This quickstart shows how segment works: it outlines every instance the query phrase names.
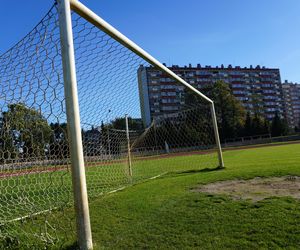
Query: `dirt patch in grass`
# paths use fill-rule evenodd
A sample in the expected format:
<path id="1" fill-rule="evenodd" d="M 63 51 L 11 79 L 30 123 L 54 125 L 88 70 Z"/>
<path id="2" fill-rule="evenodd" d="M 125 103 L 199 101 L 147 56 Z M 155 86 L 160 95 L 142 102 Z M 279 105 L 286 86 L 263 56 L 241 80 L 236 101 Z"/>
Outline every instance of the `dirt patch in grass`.
<path id="1" fill-rule="evenodd" d="M 217 182 L 199 186 L 192 191 L 198 192 L 202 192 L 212 194 L 225 194 L 231 196 L 234 200 L 247 199 L 251 200 L 254 202 L 270 197 L 283 197 L 287 196 L 295 198 L 300 199 L 300 176 L 286 176 L 282 177 L 262 178 L 258 177 L 253 179 L 247 180 L 234 180 Z"/>

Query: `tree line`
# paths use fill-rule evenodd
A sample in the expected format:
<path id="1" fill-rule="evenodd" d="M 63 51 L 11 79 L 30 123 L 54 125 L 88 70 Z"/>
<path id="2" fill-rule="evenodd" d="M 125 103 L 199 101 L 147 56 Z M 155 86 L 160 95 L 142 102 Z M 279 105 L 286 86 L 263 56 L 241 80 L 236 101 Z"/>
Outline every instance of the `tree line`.
<path id="1" fill-rule="evenodd" d="M 18 103 L 14 104 L 9 104 L 6 111 L 3 111 L 0 120 L 0 149 L 1 155 L 0 159 L 2 163 L 6 160 L 21 159 L 33 159 L 49 157 L 50 158 L 55 155 L 55 158 L 63 158 L 68 154 L 67 129 L 66 123 L 58 124 L 60 123 L 53 123 L 49 124 L 39 111 L 33 108 L 28 107 L 22 103 Z"/>
<path id="2" fill-rule="evenodd" d="M 21 160 L 52 159 L 66 159 L 70 156 L 67 128 L 67 122 L 60 123 L 56 122 L 48 123 L 47 119 L 37 110 L 22 103 L 16 103 L 7 105 L 7 110 L 2 112 L 0 118 L 0 162 L 10 162 L 15 159 Z M 121 150 L 121 142 L 125 137 L 125 131 L 122 133 L 122 138 L 116 133 L 108 132 L 112 129 L 126 130 L 125 129 L 125 118 L 118 118 L 106 124 L 102 123 L 98 128 L 93 127 L 90 129 L 82 129 L 83 150 L 86 156 L 92 156 L 111 153 L 118 154 Z M 130 129 L 142 130 L 141 124 L 130 117 L 128 117 Z"/>
<path id="3" fill-rule="evenodd" d="M 36 109 L 29 107 L 22 103 L 8 104 L 6 111 L 2 112 L 0 119 L 0 158 L 2 162 L 6 159 L 24 158 L 24 159 L 44 157 L 51 159 L 63 159 L 69 157 L 69 152 L 67 130 L 67 123 L 48 123 L 41 113 Z M 138 140 L 135 146 L 146 147 L 151 147 L 155 146 L 163 148 L 167 143 L 181 147 L 189 145 L 209 145 L 213 139 L 213 133 L 210 113 L 208 105 L 204 105 L 202 100 L 193 93 L 187 91 L 181 96 L 185 104 L 182 112 L 179 112 L 175 118 L 165 117 L 156 120 L 152 126 L 142 138 Z M 267 134 L 274 136 L 281 136 L 286 135 L 290 132 L 286 120 L 277 112 L 271 122 L 264 118 L 261 111 L 261 106 L 259 102 L 259 98 L 253 97 L 253 113 L 246 112 L 240 101 L 237 100 L 232 94 L 229 86 L 222 81 L 217 81 L 216 83 L 207 87 L 203 92 L 214 101 L 221 141 L 230 138 Z M 113 149 L 119 152 L 121 149 L 120 136 L 109 132 L 112 129 L 125 130 L 125 118 L 120 117 L 105 124 L 103 123 L 97 128 L 93 128 L 86 130 L 82 130 L 85 154 L 92 155 L 107 154 Z M 135 130 L 140 134 L 145 128 L 138 121 L 129 117 L 129 124 L 130 130 Z"/>
<path id="4" fill-rule="evenodd" d="M 172 148 L 181 147 L 205 145 L 209 146 L 215 143 L 210 110 L 208 104 L 204 102 L 201 98 L 191 91 L 187 89 L 179 97 L 184 104 L 179 112 L 174 112 L 174 115 L 161 115 L 155 118 L 151 128 L 145 136 L 141 139 L 139 143 L 136 143 L 136 147 L 145 147 L 149 149 L 153 147 L 164 148 L 167 142 Z M 246 111 L 241 102 L 233 95 L 229 86 L 224 81 L 218 81 L 214 84 L 209 85 L 201 91 L 214 101 L 215 108 L 221 142 L 223 142 L 227 139 L 232 138 L 269 134 L 274 137 L 286 135 L 290 132 L 286 120 L 276 112 L 274 118 L 270 121 L 263 116 L 263 112 L 261 99 L 257 94 L 253 94 L 251 103 L 252 105 L 252 113 Z"/>
<path id="5" fill-rule="evenodd" d="M 261 99 L 257 94 L 253 94 L 249 102 L 252 106 L 252 113 L 246 112 L 241 102 L 233 96 L 230 87 L 224 81 L 218 81 L 214 84 L 209 86 L 205 91 L 206 94 L 213 100 L 214 100 L 220 135 L 222 141 L 228 138 L 232 138 L 258 135 L 269 134 L 273 137 L 287 135 L 290 131 L 286 119 L 277 112 L 271 121 L 265 118 L 263 114 L 262 103 Z"/>

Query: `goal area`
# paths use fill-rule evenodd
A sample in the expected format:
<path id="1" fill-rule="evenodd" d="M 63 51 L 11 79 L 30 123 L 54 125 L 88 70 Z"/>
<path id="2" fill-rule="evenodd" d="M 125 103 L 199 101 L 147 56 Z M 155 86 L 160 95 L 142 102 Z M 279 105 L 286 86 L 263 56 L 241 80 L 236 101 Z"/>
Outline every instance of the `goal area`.
<path id="1" fill-rule="evenodd" d="M 40 22 L 21 40 L 0 56 L 0 183 L 1 187 L 0 226 L 0 246 L 10 247 L 45 248 L 55 246 L 64 246 L 76 238 L 80 249 L 92 249 L 91 224 L 89 214 L 89 204 L 93 199 L 145 180 L 155 178 L 173 172 L 195 171 L 207 168 L 224 167 L 213 101 L 199 91 L 201 83 L 189 82 L 188 75 L 177 75 L 77 0 L 58 0 Z"/>

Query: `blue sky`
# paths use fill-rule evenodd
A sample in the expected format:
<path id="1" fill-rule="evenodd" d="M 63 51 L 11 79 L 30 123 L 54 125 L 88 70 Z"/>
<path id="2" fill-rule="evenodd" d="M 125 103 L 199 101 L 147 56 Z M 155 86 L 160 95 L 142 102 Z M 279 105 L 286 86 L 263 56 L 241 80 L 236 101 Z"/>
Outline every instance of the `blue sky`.
<path id="1" fill-rule="evenodd" d="M 264 66 L 280 68 L 282 80 L 286 79 L 300 83 L 300 72 L 299 68 L 300 60 L 300 0 L 253 0 L 249 1 L 239 0 L 154 0 L 150 1 L 132 0 L 123 1 L 119 0 L 81 0 L 85 4 L 142 47 L 162 62 L 181 65 L 190 63 L 194 64 L 213 65 L 227 64 L 246 66 L 259 64 Z M 10 0 L 1 2 L 0 17 L 0 53 L 2 53 L 14 44 L 33 28 L 53 4 L 52 0 L 39 1 L 35 0 Z"/>

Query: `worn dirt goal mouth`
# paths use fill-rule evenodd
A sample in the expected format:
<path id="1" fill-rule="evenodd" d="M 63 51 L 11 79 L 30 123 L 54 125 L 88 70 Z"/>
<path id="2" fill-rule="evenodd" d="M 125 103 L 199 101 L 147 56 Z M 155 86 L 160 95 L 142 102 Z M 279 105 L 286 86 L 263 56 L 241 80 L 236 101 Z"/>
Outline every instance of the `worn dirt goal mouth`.
<path id="1" fill-rule="evenodd" d="M 235 200 L 249 200 L 255 202 L 271 197 L 292 197 L 296 199 L 300 199 L 300 176 L 284 176 L 282 177 L 275 177 L 265 178 L 257 177 L 253 179 L 247 180 L 233 180 L 221 181 L 199 186 L 192 190 L 194 192 L 200 192 L 212 194 L 223 194 L 228 195 Z"/>

